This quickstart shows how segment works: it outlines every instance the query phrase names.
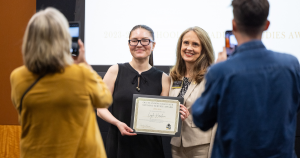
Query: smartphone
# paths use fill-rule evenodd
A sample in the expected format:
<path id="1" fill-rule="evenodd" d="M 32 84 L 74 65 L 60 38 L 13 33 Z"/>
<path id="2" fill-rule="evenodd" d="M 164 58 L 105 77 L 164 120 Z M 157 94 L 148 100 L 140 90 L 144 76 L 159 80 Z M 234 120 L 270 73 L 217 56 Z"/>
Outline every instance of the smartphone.
<path id="1" fill-rule="evenodd" d="M 233 32 L 229 30 L 225 32 L 225 48 L 226 46 L 227 56 L 233 55 L 232 54 L 236 48 L 238 44 L 236 39 L 233 33 L 231 33 Z"/>
<path id="2" fill-rule="evenodd" d="M 72 38 L 72 43 L 70 51 L 73 57 L 74 56 L 78 56 L 79 54 L 79 48 L 78 41 L 80 37 L 79 34 L 80 34 L 79 29 L 80 31 L 80 23 L 78 22 L 69 22 L 69 31 Z"/>

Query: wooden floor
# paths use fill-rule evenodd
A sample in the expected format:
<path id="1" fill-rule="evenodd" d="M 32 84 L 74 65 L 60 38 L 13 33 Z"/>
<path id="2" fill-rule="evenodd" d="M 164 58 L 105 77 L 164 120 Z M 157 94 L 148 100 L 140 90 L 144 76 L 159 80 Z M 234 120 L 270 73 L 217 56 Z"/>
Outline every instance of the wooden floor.
<path id="1" fill-rule="evenodd" d="M 20 142 L 21 130 L 21 126 L 13 125 L 0 125 L 0 158 L 19 158 L 20 156 Z"/>

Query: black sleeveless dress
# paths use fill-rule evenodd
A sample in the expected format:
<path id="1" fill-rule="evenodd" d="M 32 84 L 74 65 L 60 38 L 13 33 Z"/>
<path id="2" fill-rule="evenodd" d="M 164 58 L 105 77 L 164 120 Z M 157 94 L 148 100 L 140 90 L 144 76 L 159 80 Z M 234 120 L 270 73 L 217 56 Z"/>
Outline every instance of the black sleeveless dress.
<path id="1" fill-rule="evenodd" d="M 161 95 L 162 89 L 162 74 L 163 72 L 153 67 L 147 71 L 141 73 L 141 75 L 128 63 L 123 64 L 118 64 L 119 69 L 114 88 L 112 110 L 112 115 L 121 121 L 125 123 L 130 127 L 132 104 L 132 100 L 133 94 Z M 107 136 L 106 150 L 108 158 L 164 158 L 164 154 L 163 150 L 162 139 L 160 136 L 146 135 L 139 134 L 135 136 L 122 136 L 120 132 L 116 126 L 111 125 Z M 138 78 L 140 78 L 139 89 L 137 89 L 138 85 Z"/>

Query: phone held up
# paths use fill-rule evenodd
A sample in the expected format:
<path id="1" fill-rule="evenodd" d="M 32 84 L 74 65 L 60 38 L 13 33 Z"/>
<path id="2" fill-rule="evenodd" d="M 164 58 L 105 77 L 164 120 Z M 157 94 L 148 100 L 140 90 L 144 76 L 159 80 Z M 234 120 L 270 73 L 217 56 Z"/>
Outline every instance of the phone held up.
<path id="1" fill-rule="evenodd" d="M 225 34 L 225 44 L 227 55 L 228 56 L 232 55 L 232 54 L 237 46 L 238 44 L 236 39 L 233 33 L 231 32 L 233 31 L 226 31 Z"/>
<path id="2" fill-rule="evenodd" d="M 80 31 L 80 23 L 78 22 L 69 22 L 69 31 L 72 38 L 72 42 L 70 51 L 73 57 L 74 56 L 78 56 L 79 54 L 79 48 L 78 41 L 80 37 L 79 34 L 80 34 L 79 29 Z"/>

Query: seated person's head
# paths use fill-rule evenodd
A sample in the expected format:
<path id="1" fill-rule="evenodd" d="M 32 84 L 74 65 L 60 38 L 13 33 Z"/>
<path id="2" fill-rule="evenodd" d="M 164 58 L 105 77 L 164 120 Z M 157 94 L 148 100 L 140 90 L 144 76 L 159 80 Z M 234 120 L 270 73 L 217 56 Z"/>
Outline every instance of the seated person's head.
<path id="1" fill-rule="evenodd" d="M 269 21 L 267 19 L 269 12 L 269 4 L 268 0 L 233 0 L 232 2 L 234 19 L 233 22 L 233 30 L 235 33 L 237 32 L 245 35 L 251 37 L 255 37 L 262 34 L 263 31 L 267 29 L 269 25 Z"/>
<path id="2" fill-rule="evenodd" d="M 32 72 L 36 74 L 50 73 L 61 72 L 64 68 L 64 67 L 73 63 L 73 60 L 70 52 L 71 44 L 71 37 L 68 30 L 69 25 L 64 15 L 57 10 L 53 8 L 49 8 L 40 11 L 33 15 L 28 24 L 24 35 L 22 49 L 24 63 L 27 68 Z"/>

